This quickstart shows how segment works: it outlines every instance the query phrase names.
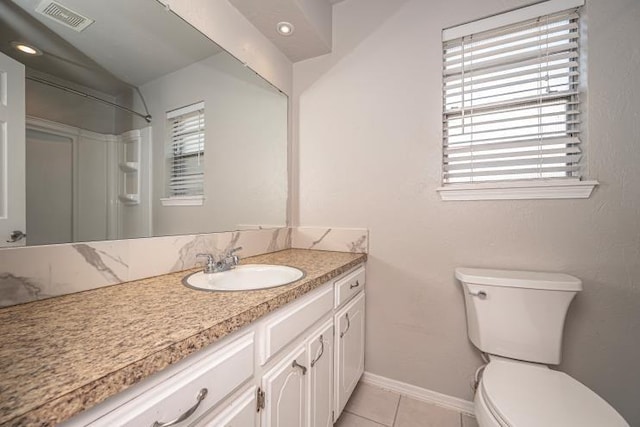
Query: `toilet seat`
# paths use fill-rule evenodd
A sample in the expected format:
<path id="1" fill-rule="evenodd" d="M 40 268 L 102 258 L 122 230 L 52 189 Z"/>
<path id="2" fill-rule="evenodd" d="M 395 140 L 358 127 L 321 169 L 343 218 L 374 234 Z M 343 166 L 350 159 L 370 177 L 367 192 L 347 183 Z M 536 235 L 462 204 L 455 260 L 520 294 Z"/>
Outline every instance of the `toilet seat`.
<path id="1" fill-rule="evenodd" d="M 604 400 L 588 388 L 565 373 L 549 369 L 545 366 L 523 362 L 500 359 L 491 361 L 485 368 L 478 391 L 498 425 L 517 427 L 571 427 L 575 426 L 584 427 L 629 427 L 625 420 Z"/>

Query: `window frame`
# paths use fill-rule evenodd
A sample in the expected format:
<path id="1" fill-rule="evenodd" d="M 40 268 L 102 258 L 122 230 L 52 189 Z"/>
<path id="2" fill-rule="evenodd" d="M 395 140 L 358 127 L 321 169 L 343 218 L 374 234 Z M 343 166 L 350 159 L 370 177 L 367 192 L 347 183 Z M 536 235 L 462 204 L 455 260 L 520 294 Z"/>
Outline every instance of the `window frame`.
<path id="1" fill-rule="evenodd" d="M 446 99 L 443 91 L 443 132 L 442 136 L 441 185 L 437 190 L 442 200 L 494 200 L 517 199 L 547 199 L 588 198 L 598 182 L 582 178 L 578 179 L 550 178 L 538 178 L 522 180 L 503 180 L 462 183 L 445 183 L 445 122 L 448 118 L 444 106 Z M 584 0 L 550 0 L 463 24 L 443 30 L 442 35 L 443 49 L 446 42 L 486 31 L 491 31 L 506 26 L 514 25 L 529 20 L 580 7 L 584 5 Z M 582 176 L 586 175 L 586 162 L 581 161 L 583 172 Z M 584 80 L 581 80 L 578 89 L 583 92 Z M 444 73 L 442 87 L 445 88 Z M 442 66 L 444 71 L 445 64 L 443 59 Z M 581 102 L 583 109 L 585 104 Z"/>

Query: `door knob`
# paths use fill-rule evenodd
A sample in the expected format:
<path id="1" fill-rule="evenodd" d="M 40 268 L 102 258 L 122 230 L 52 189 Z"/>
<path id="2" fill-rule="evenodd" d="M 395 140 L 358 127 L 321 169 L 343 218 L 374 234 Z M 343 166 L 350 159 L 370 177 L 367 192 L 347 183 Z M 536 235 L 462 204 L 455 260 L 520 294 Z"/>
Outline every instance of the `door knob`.
<path id="1" fill-rule="evenodd" d="M 26 234 L 19 230 L 14 230 L 10 235 L 10 240 L 8 240 L 5 242 L 12 243 L 19 241 L 24 238 L 26 238 Z"/>

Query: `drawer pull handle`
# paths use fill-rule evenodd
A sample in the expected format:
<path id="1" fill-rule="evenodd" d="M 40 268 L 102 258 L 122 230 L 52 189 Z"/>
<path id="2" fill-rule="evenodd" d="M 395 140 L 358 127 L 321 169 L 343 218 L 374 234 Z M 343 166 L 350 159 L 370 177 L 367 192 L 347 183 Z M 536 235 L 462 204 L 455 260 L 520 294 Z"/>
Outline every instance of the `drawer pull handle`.
<path id="1" fill-rule="evenodd" d="M 344 332 L 341 332 L 340 334 L 340 338 L 343 338 L 346 333 L 347 333 L 350 328 L 350 320 L 347 312 L 345 315 L 347 322 L 347 327 Z"/>
<path id="2" fill-rule="evenodd" d="M 352 289 L 360 286 L 359 282 L 357 279 L 355 284 L 350 284 L 350 289 Z"/>
<path id="3" fill-rule="evenodd" d="M 300 364 L 295 360 L 294 360 L 292 364 L 292 367 L 295 368 L 299 368 L 302 370 L 302 374 L 305 375 L 306 375 L 307 368 L 304 366 Z"/>
<path id="4" fill-rule="evenodd" d="M 198 408 L 200 404 L 205 398 L 208 393 L 207 387 L 200 390 L 197 396 L 197 400 L 196 404 L 189 409 L 174 420 L 167 422 L 163 422 L 155 421 L 152 427 L 169 427 L 180 423 L 190 417 Z"/>
<path id="5" fill-rule="evenodd" d="M 313 368 L 315 364 L 319 361 L 322 356 L 324 352 L 324 343 L 323 336 L 322 334 L 319 338 L 319 340 L 321 344 L 321 350 L 319 355 L 311 362 L 310 366 Z"/>

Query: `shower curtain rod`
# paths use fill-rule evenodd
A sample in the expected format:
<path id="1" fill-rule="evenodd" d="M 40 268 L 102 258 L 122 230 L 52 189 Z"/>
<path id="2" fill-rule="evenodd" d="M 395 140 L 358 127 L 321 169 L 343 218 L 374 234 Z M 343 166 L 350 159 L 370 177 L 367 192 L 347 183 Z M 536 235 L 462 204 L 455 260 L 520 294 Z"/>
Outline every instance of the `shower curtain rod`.
<path id="1" fill-rule="evenodd" d="M 126 107 L 120 105 L 103 99 L 86 93 L 72 88 L 37 77 L 31 76 L 26 76 L 26 79 L 47 85 L 64 91 L 96 101 L 128 112 L 144 119 L 147 123 L 151 123 L 152 116 L 148 112 L 145 101 L 137 87 L 135 88 L 141 98 L 147 114 L 143 114 Z"/>

